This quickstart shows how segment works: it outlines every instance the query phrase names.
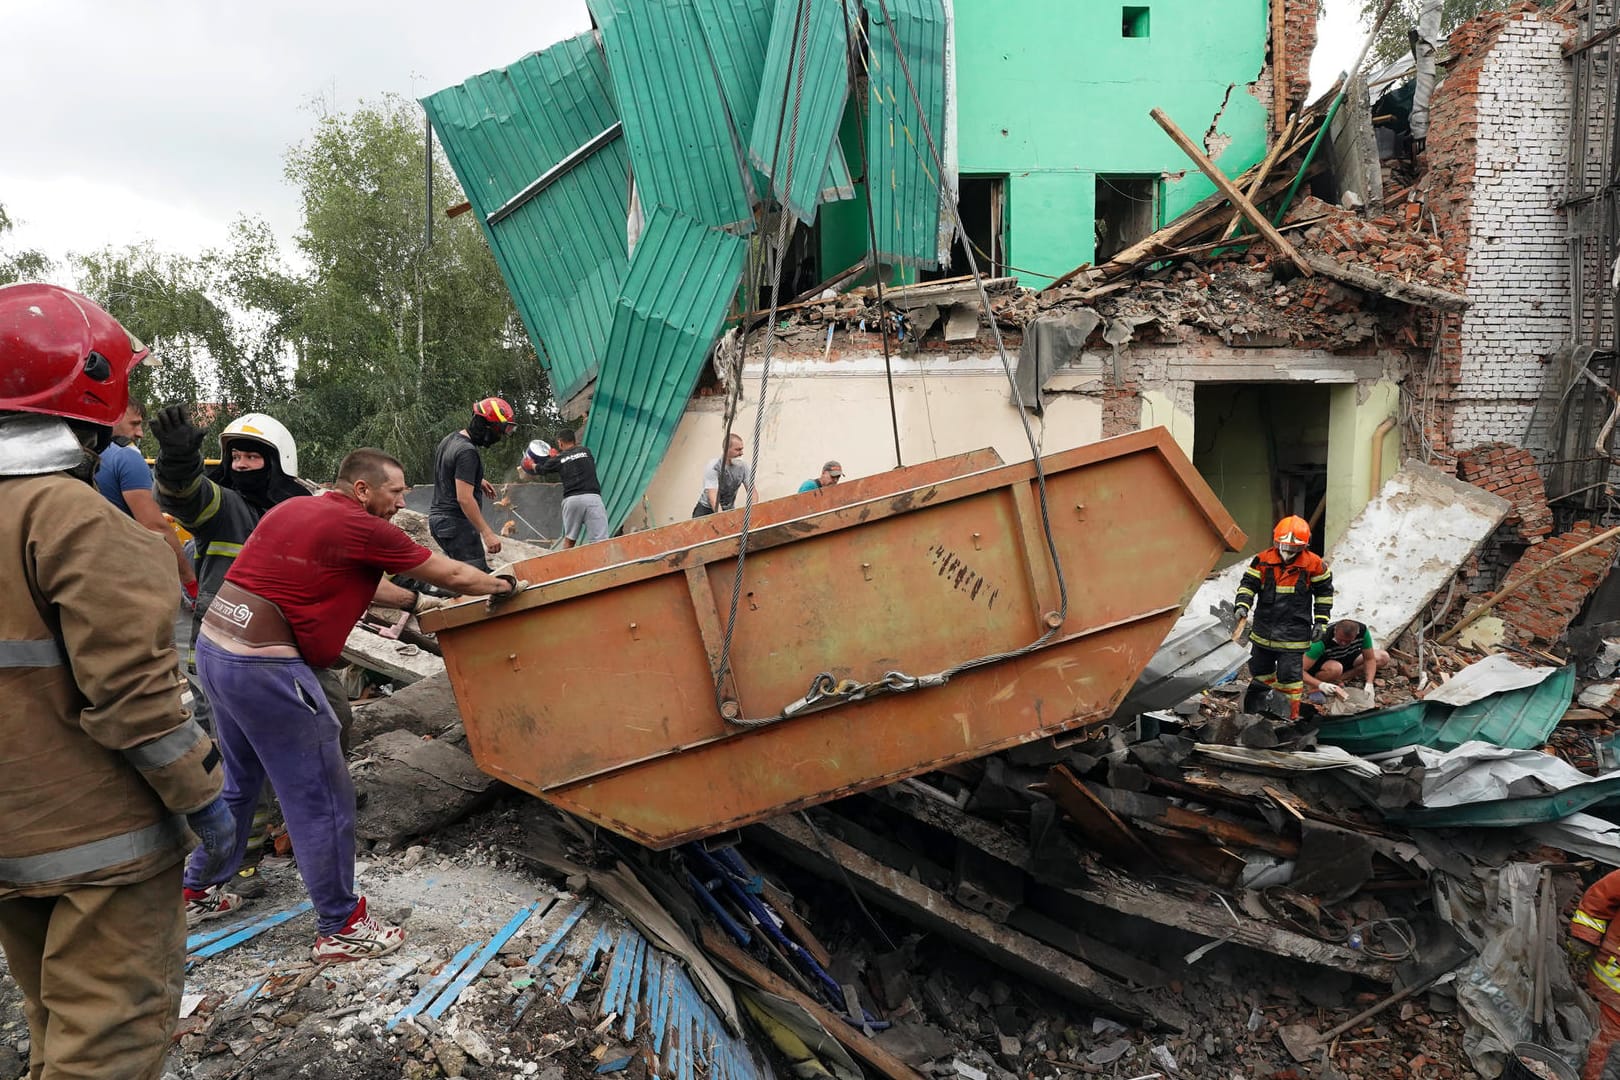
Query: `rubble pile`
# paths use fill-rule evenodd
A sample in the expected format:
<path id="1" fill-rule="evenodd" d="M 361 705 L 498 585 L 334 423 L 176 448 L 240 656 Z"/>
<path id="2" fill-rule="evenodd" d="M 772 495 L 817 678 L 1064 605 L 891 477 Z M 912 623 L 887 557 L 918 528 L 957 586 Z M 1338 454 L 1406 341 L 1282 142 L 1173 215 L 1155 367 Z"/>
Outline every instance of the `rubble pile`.
<path id="1" fill-rule="evenodd" d="M 1461 277 L 1459 268 L 1435 236 L 1425 235 L 1420 203 L 1404 203 L 1398 211 L 1365 218 L 1328 204 L 1313 196 L 1304 196 L 1291 207 L 1285 220 L 1293 222 L 1314 222 L 1302 232 L 1302 245 L 1323 251 L 1345 266 L 1362 266 L 1378 273 L 1391 275 L 1405 282 L 1421 282 L 1448 289 L 1457 287 Z"/>
<path id="2" fill-rule="evenodd" d="M 1496 610 L 1507 624 L 1512 638 L 1519 642 L 1555 643 L 1562 637 L 1591 594 L 1609 572 L 1620 541 L 1613 537 L 1578 553 L 1574 549 L 1598 536 L 1599 530 L 1587 522 L 1579 522 L 1568 532 L 1553 536 L 1524 553 L 1502 584 L 1502 592 L 1526 582 L 1515 594 L 1503 600 Z M 1566 556 L 1560 563 L 1553 560 Z"/>
<path id="3" fill-rule="evenodd" d="M 1467 482 L 1508 499 L 1514 508 L 1504 523 L 1516 530 L 1519 536 L 1529 543 L 1534 543 L 1553 532 L 1553 516 L 1547 502 L 1544 480 L 1532 452 L 1502 441 L 1479 445 L 1458 456 L 1458 476 Z"/>

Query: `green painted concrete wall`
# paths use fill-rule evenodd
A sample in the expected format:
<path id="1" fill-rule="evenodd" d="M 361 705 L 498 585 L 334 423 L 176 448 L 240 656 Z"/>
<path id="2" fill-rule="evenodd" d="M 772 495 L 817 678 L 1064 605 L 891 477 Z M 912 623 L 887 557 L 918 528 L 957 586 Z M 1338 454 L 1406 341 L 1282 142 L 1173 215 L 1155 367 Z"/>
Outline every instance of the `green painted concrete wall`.
<path id="1" fill-rule="evenodd" d="M 1025 285 L 1037 286 L 1093 257 L 1095 174 L 1175 174 L 1163 183 L 1159 219 L 1167 222 L 1214 189 L 1147 114 L 1152 107 L 1162 108 L 1197 142 L 1211 127 L 1231 140 L 1215 160 L 1231 176 L 1256 163 L 1265 153 L 1267 110 L 1248 90 L 1264 69 L 1268 31 L 1268 0 L 1133 0 L 1151 10 L 1148 38 L 1122 37 L 1122 3 L 1093 0 L 954 0 L 957 59 L 958 159 L 962 174 L 1007 175 L 1007 255 Z"/>
<path id="2" fill-rule="evenodd" d="M 1380 436 L 1383 444 L 1380 474 L 1375 480 L 1371 473 L 1373 440 L 1384 421 L 1398 416 L 1400 390 L 1398 384 L 1385 380 L 1374 384 L 1363 396 L 1354 385 L 1333 387 L 1330 412 L 1328 498 L 1325 516 L 1326 539 L 1329 547 L 1342 535 L 1349 523 L 1370 499 L 1375 487 L 1380 487 L 1399 469 L 1401 446 L 1398 424 Z"/>

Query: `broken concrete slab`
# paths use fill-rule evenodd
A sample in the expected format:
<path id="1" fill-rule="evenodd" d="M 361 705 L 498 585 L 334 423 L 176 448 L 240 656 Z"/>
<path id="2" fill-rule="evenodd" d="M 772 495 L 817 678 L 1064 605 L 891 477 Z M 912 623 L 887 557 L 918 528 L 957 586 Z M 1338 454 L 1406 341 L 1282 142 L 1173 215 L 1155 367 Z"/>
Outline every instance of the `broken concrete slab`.
<path id="1" fill-rule="evenodd" d="M 1420 462 L 1409 461 L 1383 486 L 1378 495 L 1351 522 L 1328 556 L 1335 583 L 1335 618 L 1351 617 L 1368 625 L 1379 642 L 1394 641 L 1429 604 L 1512 509 L 1509 501 Z"/>
<path id="2" fill-rule="evenodd" d="M 357 744 L 364 743 L 388 731 L 403 730 L 417 736 L 438 736 L 461 722 L 447 674 L 441 672 L 410 684 L 392 694 L 356 704 L 353 708 L 352 740 Z"/>
<path id="3" fill-rule="evenodd" d="M 418 645 L 382 636 L 373 629 L 360 625 L 351 629 L 342 652 L 343 659 L 396 681 L 408 684 L 436 676 L 443 677 L 445 670 L 443 659 Z"/>
<path id="4" fill-rule="evenodd" d="M 468 752 L 446 740 L 421 738 L 398 729 L 377 736 L 359 749 L 360 758 L 351 765 L 357 790 L 366 796 L 356 815 L 357 838 L 397 846 L 408 838 L 431 832 L 459 819 L 480 804 L 494 781 L 478 770 Z"/>

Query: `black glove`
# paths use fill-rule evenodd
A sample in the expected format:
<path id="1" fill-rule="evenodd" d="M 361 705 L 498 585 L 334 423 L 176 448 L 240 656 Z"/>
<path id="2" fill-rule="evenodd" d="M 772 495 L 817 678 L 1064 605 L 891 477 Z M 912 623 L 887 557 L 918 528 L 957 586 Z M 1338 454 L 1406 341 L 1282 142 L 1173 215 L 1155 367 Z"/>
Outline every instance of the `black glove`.
<path id="1" fill-rule="evenodd" d="M 206 431 L 192 424 L 184 406 L 170 405 L 160 410 L 149 420 L 148 425 L 159 446 L 157 473 L 166 479 L 187 480 L 201 472 L 202 465 L 201 447 Z"/>
<path id="2" fill-rule="evenodd" d="M 200 869 L 200 876 L 206 883 L 222 877 L 232 869 L 231 862 L 236 844 L 236 823 L 224 799 L 222 795 L 198 810 L 186 815 L 187 825 L 198 837 L 207 856 Z"/>

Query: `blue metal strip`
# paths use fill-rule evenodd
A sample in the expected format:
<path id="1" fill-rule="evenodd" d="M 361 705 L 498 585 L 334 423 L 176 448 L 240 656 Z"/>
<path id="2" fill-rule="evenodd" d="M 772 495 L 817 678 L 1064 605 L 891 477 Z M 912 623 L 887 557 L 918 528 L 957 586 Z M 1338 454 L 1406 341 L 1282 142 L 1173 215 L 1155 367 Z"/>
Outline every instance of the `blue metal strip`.
<path id="1" fill-rule="evenodd" d="M 633 947 L 630 943 L 630 935 L 634 932 L 627 928 L 620 931 L 611 951 L 608 968 L 598 997 L 597 1014 L 604 1016 L 616 1011 L 620 996 L 629 955 L 633 952 Z"/>
<path id="2" fill-rule="evenodd" d="M 439 1019 L 460 994 L 494 957 L 500 949 L 534 913 L 539 906 L 539 900 L 522 906 L 489 941 L 478 954 L 448 986 L 440 996 L 425 1012 L 432 1019 Z"/>
<path id="3" fill-rule="evenodd" d="M 562 1001 L 572 1001 L 578 993 L 585 979 L 591 971 L 600 952 L 611 944 L 612 938 L 610 931 L 603 925 L 598 930 L 584 956 L 577 972 L 562 995 Z"/>
<path id="4" fill-rule="evenodd" d="M 636 955 L 631 969 L 630 984 L 624 1002 L 624 1012 L 623 1037 L 627 1040 L 634 1038 L 636 1012 L 643 982 L 643 972 L 652 948 L 645 938 L 638 935 L 636 943 Z"/>
<path id="5" fill-rule="evenodd" d="M 421 987 L 408 1005 L 389 1020 L 385 1030 L 393 1030 L 403 1021 L 420 1013 L 433 999 L 445 985 L 459 973 L 480 945 L 480 941 L 475 940 L 462 948 L 428 983 Z"/>
<path id="6" fill-rule="evenodd" d="M 188 963 L 217 955 L 274 927 L 286 922 L 312 908 L 312 902 L 305 901 L 290 909 L 267 917 L 198 949 L 188 957 Z"/>
<path id="7" fill-rule="evenodd" d="M 255 926 L 278 913 L 262 913 L 219 927 L 189 935 L 186 940 L 186 952 L 189 953 L 205 945 L 244 929 Z"/>
<path id="8" fill-rule="evenodd" d="M 666 955 L 660 954 L 653 972 L 648 994 L 649 1016 L 649 1031 L 652 1042 L 652 1048 L 655 1054 L 661 1053 L 665 1035 L 665 1022 L 669 1012 L 669 983 L 666 978 L 666 966 L 673 961 Z"/>
<path id="9" fill-rule="evenodd" d="M 593 900 L 587 899 L 579 903 L 552 934 L 527 961 L 529 967 L 539 967 L 568 935 L 591 906 Z"/>

